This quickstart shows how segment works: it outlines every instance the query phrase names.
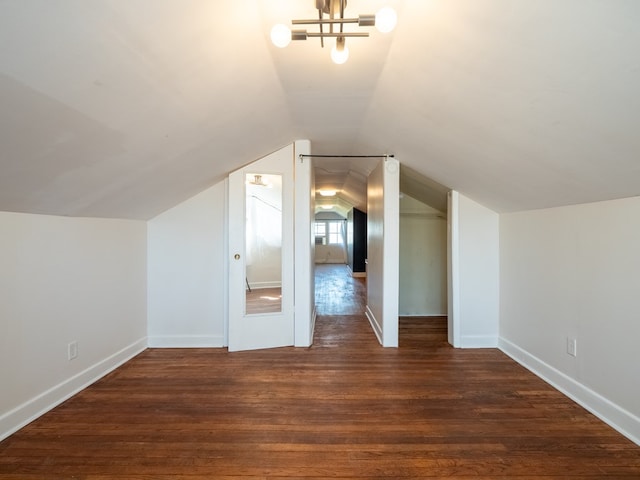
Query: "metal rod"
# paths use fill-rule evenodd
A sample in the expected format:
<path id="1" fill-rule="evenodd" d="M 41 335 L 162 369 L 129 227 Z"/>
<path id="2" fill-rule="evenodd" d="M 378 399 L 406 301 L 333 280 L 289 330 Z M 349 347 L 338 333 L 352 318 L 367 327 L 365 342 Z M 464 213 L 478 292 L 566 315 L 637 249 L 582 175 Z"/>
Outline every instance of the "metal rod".
<path id="1" fill-rule="evenodd" d="M 334 33 L 327 33 L 307 32 L 307 36 L 316 38 L 335 37 L 369 37 L 369 33 L 363 32 L 358 32 L 350 33 L 352 32 L 342 33 L 338 32 Z"/>
<path id="2" fill-rule="evenodd" d="M 324 155 L 304 154 L 300 154 L 299 157 L 302 158 L 385 158 L 387 157 L 394 158 L 394 154 L 370 155 Z"/>
<path id="3" fill-rule="evenodd" d="M 359 19 L 355 18 L 351 19 L 312 19 L 292 20 L 291 24 L 295 25 L 318 24 L 336 24 L 355 23 L 359 23 Z"/>

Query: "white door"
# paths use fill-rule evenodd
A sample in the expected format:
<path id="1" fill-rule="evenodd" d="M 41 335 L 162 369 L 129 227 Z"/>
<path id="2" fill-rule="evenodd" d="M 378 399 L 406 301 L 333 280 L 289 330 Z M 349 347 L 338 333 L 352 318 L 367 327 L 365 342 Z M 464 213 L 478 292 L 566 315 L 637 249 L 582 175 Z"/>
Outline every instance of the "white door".
<path id="1" fill-rule="evenodd" d="M 294 149 L 292 144 L 229 175 L 229 302 L 228 343 L 229 351 L 249 350 L 294 345 L 294 212 L 293 203 L 294 187 Z"/>

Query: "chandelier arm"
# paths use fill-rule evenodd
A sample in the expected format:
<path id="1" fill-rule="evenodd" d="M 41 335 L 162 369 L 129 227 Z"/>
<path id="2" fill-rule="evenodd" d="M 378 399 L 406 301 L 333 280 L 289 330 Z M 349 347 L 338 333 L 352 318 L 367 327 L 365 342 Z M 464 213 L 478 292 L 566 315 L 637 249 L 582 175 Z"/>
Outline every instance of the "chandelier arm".
<path id="1" fill-rule="evenodd" d="M 307 37 L 319 38 L 336 37 L 369 37 L 369 32 L 333 32 L 335 33 L 328 32 L 324 33 L 314 32 L 306 32 Z"/>
<path id="2" fill-rule="evenodd" d="M 332 19 L 325 19 L 319 18 L 321 19 L 300 19 L 291 21 L 292 25 L 328 24 L 333 24 L 360 23 L 360 18 Z"/>
<path id="3" fill-rule="evenodd" d="M 334 21 L 335 15 L 335 4 L 333 0 L 329 0 L 329 18 Z M 329 25 L 330 33 L 333 33 L 334 29 L 334 25 L 335 24 L 331 23 Z"/>
<path id="4" fill-rule="evenodd" d="M 319 16 L 319 21 L 322 22 L 323 18 L 323 14 L 322 9 L 319 8 L 318 10 Z M 320 37 L 321 47 L 322 48 L 324 48 L 324 37 Z M 320 32 L 321 33 L 323 33 L 323 24 L 321 23 L 319 24 Z"/>

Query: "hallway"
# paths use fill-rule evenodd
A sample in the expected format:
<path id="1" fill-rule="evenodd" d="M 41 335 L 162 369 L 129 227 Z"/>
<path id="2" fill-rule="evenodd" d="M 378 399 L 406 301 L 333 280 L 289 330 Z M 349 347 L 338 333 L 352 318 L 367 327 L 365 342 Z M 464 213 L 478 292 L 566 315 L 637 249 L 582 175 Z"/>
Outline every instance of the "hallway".
<path id="1" fill-rule="evenodd" d="M 352 278 L 349 268 L 343 264 L 315 264 L 315 295 L 317 318 L 314 336 L 314 346 L 346 346 L 361 342 L 379 344 L 365 314 L 366 304 L 366 278 Z"/>
<path id="2" fill-rule="evenodd" d="M 318 319 L 316 330 L 322 329 L 322 335 L 314 335 L 314 345 L 321 344 L 325 346 L 332 344 L 348 345 L 353 341 L 360 340 L 360 335 L 378 342 L 365 314 L 367 300 L 366 279 L 361 277 L 352 277 L 349 268 L 342 264 L 316 264 L 315 269 L 315 296 Z M 447 316 L 439 317 L 399 317 L 399 341 L 402 348 L 413 344 L 422 348 L 447 345 Z"/>
<path id="3" fill-rule="evenodd" d="M 364 315 L 367 299 L 366 278 L 352 277 L 348 266 L 343 264 L 315 264 L 315 296 L 317 315 Z"/>

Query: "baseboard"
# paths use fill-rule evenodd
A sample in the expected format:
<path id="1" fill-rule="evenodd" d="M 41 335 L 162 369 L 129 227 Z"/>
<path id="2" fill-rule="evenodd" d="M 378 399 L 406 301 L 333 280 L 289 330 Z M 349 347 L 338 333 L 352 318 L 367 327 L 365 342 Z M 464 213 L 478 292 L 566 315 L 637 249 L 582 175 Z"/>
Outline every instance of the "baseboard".
<path id="1" fill-rule="evenodd" d="M 147 345 L 147 338 L 142 338 L 112 355 L 42 393 L 5 414 L 0 417 L 0 441 L 14 433 L 60 404 L 106 375 L 146 349 Z"/>
<path id="2" fill-rule="evenodd" d="M 249 282 L 249 285 L 251 289 L 252 290 L 268 289 L 273 288 L 281 288 L 282 284 L 280 281 L 269 281 L 265 282 Z"/>
<path id="3" fill-rule="evenodd" d="M 381 345 L 383 344 L 382 335 L 382 326 L 380 325 L 372 311 L 370 309 L 368 305 L 366 307 L 365 314 L 369 321 L 376 336 L 378 340 Z"/>
<path id="4" fill-rule="evenodd" d="M 399 316 L 401 318 L 407 318 L 426 317 L 424 318 L 433 317 L 447 317 L 447 313 L 439 314 L 432 313 L 430 314 L 410 314 L 400 313 Z"/>
<path id="5" fill-rule="evenodd" d="M 354 272 L 349 264 L 347 262 L 347 266 L 349 270 L 351 276 L 355 278 L 366 278 L 367 274 L 366 271 L 364 271 Z"/>
<path id="6" fill-rule="evenodd" d="M 203 335 L 167 335 L 163 336 L 152 336 L 148 337 L 148 348 L 219 348 L 224 346 L 224 340 L 223 336 Z"/>
<path id="7" fill-rule="evenodd" d="M 631 413 L 592 390 L 509 341 L 501 337 L 499 341 L 499 348 L 507 355 L 561 392 L 586 409 L 601 420 L 638 445 L 640 445 L 640 418 Z"/>
<path id="8" fill-rule="evenodd" d="M 317 309 L 315 305 L 314 306 L 311 321 L 311 327 L 310 334 L 309 345 L 313 345 L 314 336 L 315 330 L 315 325 L 317 317 Z"/>
<path id="9" fill-rule="evenodd" d="M 497 336 L 489 335 L 462 335 L 460 339 L 460 348 L 498 348 L 499 341 Z"/>

